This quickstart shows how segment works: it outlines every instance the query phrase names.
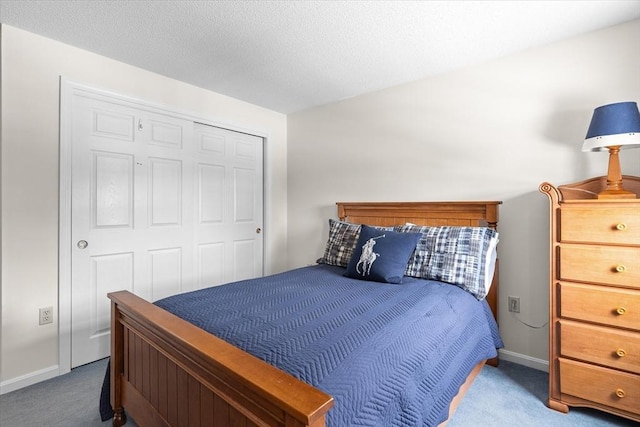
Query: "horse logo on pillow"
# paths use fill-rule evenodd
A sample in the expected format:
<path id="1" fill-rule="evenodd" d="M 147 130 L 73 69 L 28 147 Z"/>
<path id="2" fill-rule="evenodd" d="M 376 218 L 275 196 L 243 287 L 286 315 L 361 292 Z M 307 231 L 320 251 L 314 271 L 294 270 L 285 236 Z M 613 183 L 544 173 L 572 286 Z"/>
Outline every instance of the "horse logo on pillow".
<path id="1" fill-rule="evenodd" d="M 370 275 L 371 268 L 373 264 L 380 255 L 379 253 L 374 252 L 375 240 L 380 238 L 384 238 L 386 236 L 384 234 L 381 236 L 369 238 L 362 247 L 362 252 L 358 262 L 356 265 L 356 272 L 364 277 Z"/>

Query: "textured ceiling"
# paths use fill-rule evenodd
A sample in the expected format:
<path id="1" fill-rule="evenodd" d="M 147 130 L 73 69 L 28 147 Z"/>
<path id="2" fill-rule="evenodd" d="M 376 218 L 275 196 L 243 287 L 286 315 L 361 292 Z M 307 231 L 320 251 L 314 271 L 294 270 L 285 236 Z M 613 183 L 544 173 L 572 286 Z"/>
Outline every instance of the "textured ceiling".
<path id="1" fill-rule="evenodd" d="M 184 1 L 106 1 L 96 0 L 64 1 L 0 0 L 0 22 L 50 38 L 210 90 L 284 113 L 289 113 L 430 76 L 635 19 L 640 19 L 640 0 L 536 1 Z"/>

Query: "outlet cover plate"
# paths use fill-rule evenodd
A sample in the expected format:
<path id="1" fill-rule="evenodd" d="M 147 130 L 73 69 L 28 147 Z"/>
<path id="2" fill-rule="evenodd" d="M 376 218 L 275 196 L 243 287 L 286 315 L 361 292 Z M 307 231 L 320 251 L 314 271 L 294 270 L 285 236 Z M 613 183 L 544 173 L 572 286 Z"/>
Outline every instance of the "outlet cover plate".
<path id="1" fill-rule="evenodd" d="M 520 299 L 519 297 L 509 296 L 508 299 L 508 306 L 509 312 L 520 313 Z"/>
<path id="2" fill-rule="evenodd" d="M 47 307 L 43 308 L 39 308 L 39 325 L 43 325 L 53 323 L 53 308 L 51 307 Z"/>

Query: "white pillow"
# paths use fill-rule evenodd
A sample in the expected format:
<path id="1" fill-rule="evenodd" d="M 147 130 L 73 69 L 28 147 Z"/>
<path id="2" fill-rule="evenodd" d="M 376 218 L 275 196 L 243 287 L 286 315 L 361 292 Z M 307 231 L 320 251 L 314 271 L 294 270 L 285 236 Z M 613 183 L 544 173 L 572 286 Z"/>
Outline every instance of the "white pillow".
<path id="1" fill-rule="evenodd" d="M 497 258 L 497 245 L 499 241 L 498 236 L 493 236 L 490 241 L 485 262 L 485 287 L 487 294 L 489 293 L 492 283 L 493 278 L 495 273 L 495 266 Z"/>

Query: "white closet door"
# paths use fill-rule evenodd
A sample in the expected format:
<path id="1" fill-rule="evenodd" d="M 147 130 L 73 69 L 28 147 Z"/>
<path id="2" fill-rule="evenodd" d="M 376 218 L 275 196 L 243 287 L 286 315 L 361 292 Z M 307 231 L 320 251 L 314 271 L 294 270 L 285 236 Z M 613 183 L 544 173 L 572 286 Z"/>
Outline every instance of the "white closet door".
<path id="1" fill-rule="evenodd" d="M 250 149 L 246 145 L 233 150 L 243 158 L 243 148 L 259 158 L 260 168 L 252 170 L 241 162 L 237 166 L 220 163 L 202 161 L 203 148 L 194 135 L 194 123 L 178 116 L 139 108 L 107 99 L 74 96 L 72 102 L 71 146 L 72 150 L 72 213 L 71 296 L 71 368 L 108 356 L 110 316 L 108 292 L 126 289 L 150 301 L 218 282 L 218 271 L 210 262 L 216 261 L 216 245 L 222 244 L 222 280 L 232 277 L 255 277 L 262 274 L 262 239 L 253 238 L 253 244 L 249 245 L 243 227 L 235 227 L 236 221 L 246 225 L 248 217 L 262 224 L 262 138 Z M 207 239 L 195 238 L 202 230 L 212 228 L 203 226 L 217 209 L 216 203 L 224 204 L 225 214 L 221 227 L 207 234 Z M 215 200 L 216 173 L 206 165 L 220 165 L 224 168 L 223 200 Z M 226 274 L 246 262 L 248 256 L 253 264 L 249 270 L 239 268 L 245 275 Z M 240 218 L 228 217 L 226 211 L 230 201 Z M 259 200 L 260 209 L 256 209 L 256 202 L 247 200 L 250 193 Z M 259 175 L 259 190 L 255 186 L 255 174 Z M 230 181 L 226 171 L 233 171 Z"/>
<path id="2" fill-rule="evenodd" d="M 195 233 L 197 260 L 197 287 L 201 288 L 233 281 L 257 277 L 263 275 L 263 234 L 261 229 L 263 218 L 263 138 L 216 127 L 197 124 L 195 125 L 197 199 L 197 215 Z"/>

